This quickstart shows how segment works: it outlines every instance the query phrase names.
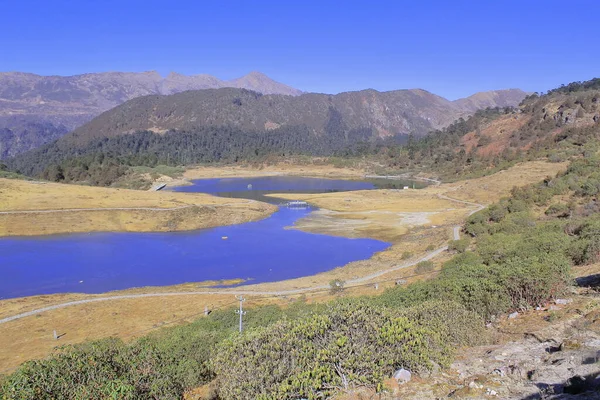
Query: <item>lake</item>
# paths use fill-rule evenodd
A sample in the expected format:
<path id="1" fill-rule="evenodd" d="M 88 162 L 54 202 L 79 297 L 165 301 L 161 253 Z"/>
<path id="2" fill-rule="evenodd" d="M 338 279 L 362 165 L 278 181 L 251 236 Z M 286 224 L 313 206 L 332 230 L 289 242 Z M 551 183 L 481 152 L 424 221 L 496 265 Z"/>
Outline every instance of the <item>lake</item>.
<path id="1" fill-rule="evenodd" d="M 35 295 L 70 292 L 95 293 L 146 286 L 162 286 L 211 280 L 246 278 L 248 283 L 270 282 L 312 275 L 339 267 L 353 261 L 366 259 L 388 247 L 388 243 L 370 239 L 351 239 L 308 233 L 286 228 L 310 213 L 311 209 L 295 209 L 280 207 L 278 211 L 264 220 L 229 226 L 185 232 L 153 233 L 98 233 L 0 238 L 0 299 Z M 372 189 L 376 187 L 370 182 L 292 177 L 262 177 L 258 178 L 210 179 L 194 181 L 193 185 L 173 189 L 182 192 L 203 192 L 221 196 L 257 199 L 278 204 L 283 201 L 263 196 L 268 193 L 296 192 L 310 193 Z"/>

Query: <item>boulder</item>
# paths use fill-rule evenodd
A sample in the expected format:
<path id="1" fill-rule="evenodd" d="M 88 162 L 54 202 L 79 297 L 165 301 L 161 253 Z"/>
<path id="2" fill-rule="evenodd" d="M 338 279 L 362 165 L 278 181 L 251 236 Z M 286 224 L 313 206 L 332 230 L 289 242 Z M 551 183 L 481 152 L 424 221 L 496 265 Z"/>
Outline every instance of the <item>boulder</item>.
<path id="1" fill-rule="evenodd" d="M 403 368 L 401 368 L 394 373 L 393 377 L 398 383 L 402 384 L 410 381 L 412 377 L 412 376 L 411 372 Z"/>

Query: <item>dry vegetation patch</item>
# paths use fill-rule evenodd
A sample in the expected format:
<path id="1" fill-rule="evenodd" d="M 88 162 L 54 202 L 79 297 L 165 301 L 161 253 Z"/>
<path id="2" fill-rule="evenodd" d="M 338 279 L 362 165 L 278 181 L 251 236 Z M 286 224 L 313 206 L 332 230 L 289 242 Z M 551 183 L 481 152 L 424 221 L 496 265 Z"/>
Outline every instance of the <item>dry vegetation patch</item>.
<path id="1" fill-rule="evenodd" d="M 235 199 L 226 199 L 199 193 L 179 193 L 166 191 L 152 192 L 39 182 L 0 179 L 0 236 L 53 234 L 60 233 L 102 231 L 123 231 L 136 232 L 188 230 L 240 223 L 263 218 L 275 211 L 275 207 L 264 203 Z M 25 211 L 46 211 L 44 212 L 23 212 Z"/>

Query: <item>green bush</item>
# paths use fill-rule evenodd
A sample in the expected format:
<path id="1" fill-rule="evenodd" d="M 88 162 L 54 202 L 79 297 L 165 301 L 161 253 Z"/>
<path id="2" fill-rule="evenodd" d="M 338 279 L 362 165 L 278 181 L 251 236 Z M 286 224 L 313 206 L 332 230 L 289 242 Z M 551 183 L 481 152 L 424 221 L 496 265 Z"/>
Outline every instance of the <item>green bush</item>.
<path id="1" fill-rule="evenodd" d="M 184 390 L 200 386 L 214 379 L 214 372 L 209 368 L 208 363 L 217 345 L 227 337 L 237 333 L 237 315 L 230 309 L 213 311 L 208 318 L 201 318 L 191 324 L 163 329 L 129 344 L 124 344 L 116 339 L 107 339 L 74 346 L 67 346 L 60 348 L 46 359 L 25 363 L 14 373 L 7 377 L 0 390 L 0 398 L 4 400 L 21 399 L 119 398 L 128 399 L 181 399 Z M 257 307 L 250 310 L 245 319 L 245 327 L 250 330 L 270 325 L 282 319 L 296 319 L 322 310 L 324 306 L 297 302 L 284 309 L 274 306 Z"/>
<path id="2" fill-rule="evenodd" d="M 447 366 L 450 359 L 450 348 L 442 339 L 440 335 L 423 324 L 405 317 L 396 315 L 386 309 L 355 300 L 353 302 L 335 303 L 323 314 L 318 314 L 295 321 L 282 321 L 269 328 L 230 338 L 223 343 L 212 363 L 218 377 L 219 397 L 225 400 L 302 398 L 315 399 L 328 398 L 338 390 L 364 386 L 376 387 L 397 368 L 402 367 L 415 371 L 421 371 L 430 367 L 432 362 Z"/>
<path id="3" fill-rule="evenodd" d="M 401 260 L 405 260 L 410 259 L 413 255 L 413 253 L 412 252 L 404 251 L 401 256 Z"/>
<path id="4" fill-rule="evenodd" d="M 435 267 L 435 265 L 432 261 L 426 260 L 427 261 L 422 261 L 417 264 L 415 269 L 415 273 L 418 274 L 422 274 L 433 271 Z"/>
<path id="5" fill-rule="evenodd" d="M 463 253 L 466 251 L 470 244 L 470 238 L 466 237 L 461 238 L 463 239 L 449 241 L 448 248 L 449 251 L 453 251 L 459 253 Z"/>
<path id="6" fill-rule="evenodd" d="M 479 314 L 468 310 L 460 304 L 452 301 L 427 301 L 417 306 L 406 309 L 401 314 L 412 320 L 415 320 L 433 331 L 440 333 L 444 342 L 452 344 L 454 346 L 473 346 L 482 344 L 488 341 L 488 334 L 484 325 L 483 320 Z"/>
<path id="7" fill-rule="evenodd" d="M 330 287 L 330 291 L 333 295 L 334 294 L 340 293 L 344 291 L 345 282 L 343 280 L 337 279 L 333 279 L 335 280 L 330 281 L 329 285 Z"/>
<path id="8" fill-rule="evenodd" d="M 553 203 L 546 209 L 545 214 L 549 216 L 557 217 L 562 218 L 567 217 L 570 215 L 571 211 L 568 205 L 561 203 Z"/>
<path id="9" fill-rule="evenodd" d="M 155 348 L 141 344 L 129 348 L 117 339 L 107 339 L 82 345 L 65 347 L 48 359 L 27 362 L 6 380 L 3 387 L 2 399 L 87 399 L 98 398 L 141 399 L 154 398 L 175 399 L 180 397 L 183 391 L 172 375 L 165 371 L 162 358 Z"/>

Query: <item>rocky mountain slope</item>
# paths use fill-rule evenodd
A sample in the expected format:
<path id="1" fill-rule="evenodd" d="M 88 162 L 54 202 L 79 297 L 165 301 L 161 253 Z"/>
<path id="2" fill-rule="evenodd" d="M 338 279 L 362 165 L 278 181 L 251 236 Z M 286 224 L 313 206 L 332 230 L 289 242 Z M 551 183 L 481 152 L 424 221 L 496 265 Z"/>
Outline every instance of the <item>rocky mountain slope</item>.
<path id="1" fill-rule="evenodd" d="M 151 94 L 171 94 L 189 90 L 229 87 L 244 88 L 267 94 L 299 95 L 301 91 L 277 82 L 258 72 L 253 72 L 243 77 L 229 81 L 223 81 L 209 75 L 199 75 L 189 76 L 173 73 L 164 78 L 157 71 L 138 73 L 116 72 L 94 73 L 72 76 L 41 76 L 33 74 L 17 72 L 0 73 L 0 116 L 33 116 L 44 119 L 55 124 L 62 124 L 71 130 L 105 111 L 133 98 Z"/>
<path id="2" fill-rule="evenodd" d="M 167 96 L 145 96 L 132 100 L 101 115 L 73 132 L 67 139 L 82 143 L 94 139 L 147 130 L 159 133 L 173 130 L 190 131 L 208 127 L 231 127 L 245 131 L 264 132 L 284 127 L 305 127 L 315 135 L 320 136 L 338 132 L 369 130 L 378 138 L 412 134 L 419 136 L 448 125 L 456 119 L 470 114 L 475 102 L 464 98 L 465 106 L 459 101 L 453 102 L 421 89 L 381 92 L 370 90 L 343 93 L 336 95 L 309 93 L 294 97 L 278 95 L 261 95 L 255 92 L 239 89 L 226 88 L 214 90 L 190 91 Z M 522 91 L 497 91 L 507 105 L 516 105 L 525 95 Z"/>
<path id="3" fill-rule="evenodd" d="M 518 105 L 526 95 L 526 93 L 519 89 L 510 89 L 506 90 L 496 90 L 484 92 L 479 92 L 466 98 L 456 100 L 455 103 L 457 105 L 462 109 L 466 111 L 474 112 L 480 109 L 499 107 L 509 107 Z"/>
<path id="4" fill-rule="evenodd" d="M 55 140 L 67 133 L 68 129 L 63 125 L 55 125 L 50 122 L 40 120 L 33 118 L 18 118 L 10 117 L 0 118 L 0 160 L 8 158 L 40 146 L 50 141 Z"/>
<path id="5" fill-rule="evenodd" d="M 153 94 L 171 94 L 189 90 L 226 87 L 243 88 L 266 94 L 300 95 L 301 91 L 275 81 L 257 71 L 242 77 L 227 82 L 209 75 L 199 75 L 189 76 L 173 73 L 164 78 L 156 72 L 130 73 L 116 72 L 94 73 L 72 76 L 41 76 L 33 74 L 17 72 L 0 73 L 0 159 L 8 157 L 40 146 L 53 140 L 83 124 L 105 111 L 133 98 Z M 23 131 L 23 126 L 27 126 L 27 131 Z"/>
<path id="6" fill-rule="evenodd" d="M 167 104 L 172 101 L 184 101 L 187 112 L 194 111 L 194 115 L 189 118 L 181 116 L 181 109 L 177 113 L 182 118 L 195 121 L 190 125 L 202 125 L 200 117 L 207 114 L 213 115 L 206 122 L 211 126 L 222 123 L 257 130 L 262 130 L 288 124 L 305 124 L 316 132 L 320 131 L 330 107 L 340 105 L 342 115 L 352 114 L 350 126 L 373 127 L 382 136 L 413 131 L 418 134 L 447 125 L 457 117 L 471 114 L 477 107 L 516 105 L 526 94 L 516 89 L 479 94 L 452 102 L 422 90 L 395 91 L 382 93 L 370 90 L 340 94 L 336 96 L 309 94 L 300 97 L 301 91 L 275 81 L 258 72 L 253 72 L 241 78 L 225 81 L 206 74 L 190 76 L 173 73 L 164 78 L 156 72 L 132 73 L 115 72 L 95 73 L 73 76 L 46 76 L 17 72 L 0 73 L 0 129 L 7 129 L 12 132 L 33 121 L 46 127 L 35 132 L 32 126 L 28 131 L 32 140 L 15 142 L 15 135 L 1 134 L 0 138 L 4 151 L 0 158 L 14 155 L 54 140 L 58 136 L 48 133 L 48 129 L 57 132 L 70 131 L 86 123 L 100 114 L 129 100 L 150 95 L 171 95 L 191 90 L 232 88 L 249 90 L 265 95 L 273 95 L 249 106 L 252 101 L 246 101 L 243 108 L 232 108 L 228 102 L 225 110 L 210 108 L 224 105 L 222 98 L 255 96 L 248 93 L 237 95 L 232 91 L 216 91 L 150 101 L 146 99 L 126 106 L 126 110 L 139 107 L 142 112 L 145 103 L 158 102 L 161 109 L 177 108 L 180 103 Z M 157 129 L 188 128 L 190 124 L 182 121 L 174 125 L 158 114 L 152 119 L 161 122 L 157 125 L 131 125 L 130 129 Z M 199 98 L 200 104 L 191 111 L 189 102 Z M 269 102 L 270 111 L 264 111 L 263 106 L 265 101 Z M 286 96 L 297 96 L 303 99 L 286 99 Z M 206 96 L 216 96 L 212 101 Z M 300 104 L 300 110 L 293 109 Z M 233 115 L 225 115 L 233 110 Z"/>

